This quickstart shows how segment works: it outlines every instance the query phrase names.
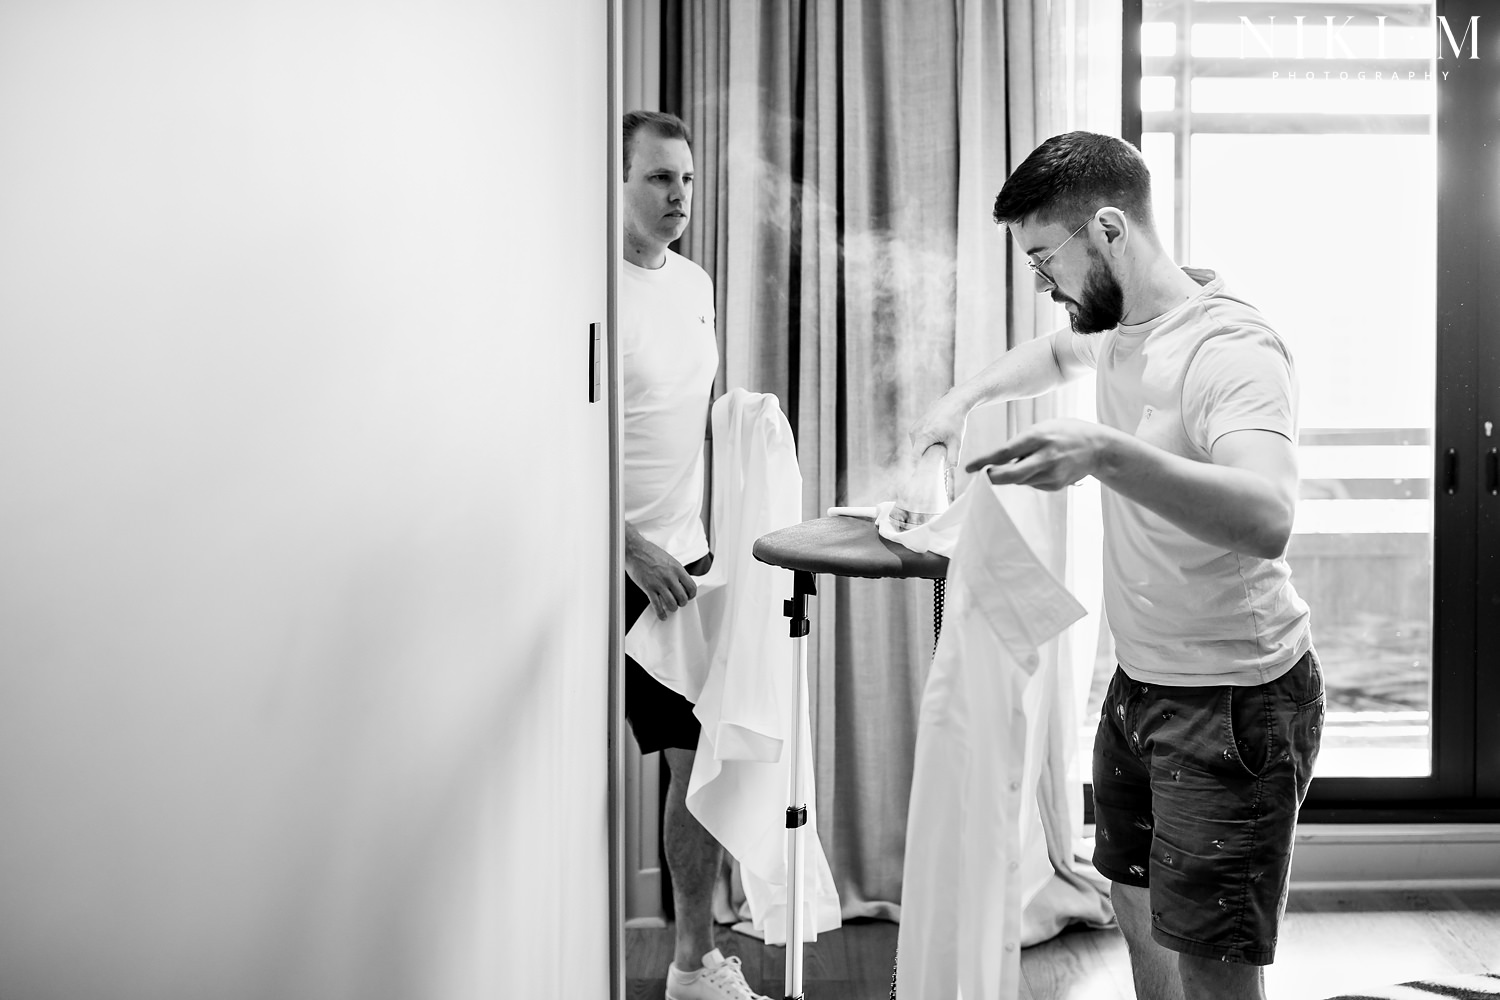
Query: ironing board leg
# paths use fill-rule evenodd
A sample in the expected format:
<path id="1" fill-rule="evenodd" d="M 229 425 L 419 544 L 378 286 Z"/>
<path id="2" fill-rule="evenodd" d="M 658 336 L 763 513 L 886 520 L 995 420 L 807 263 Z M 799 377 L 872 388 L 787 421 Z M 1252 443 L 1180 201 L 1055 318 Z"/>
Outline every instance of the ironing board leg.
<path id="1" fill-rule="evenodd" d="M 936 652 L 936 646 L 940 639 L 945 600 L 945 579 L 934 579 L 934 657 Z M 898 1000 L 898 992 L 897 987 L 899 963 L 899 955 L 893 958 L 893 965 L 890 996 L 891 1000 Z"/>
<path id="2" fill-rule="evenodd" d="M 788 1000 L 802 1000 L 803 917 L 802 884 L 804 853 L 803 835 L 808 816 L 802 783 L 802 764 L 799 753 L 800 733 L 804 723 L 801 693 L 805 684 L 806 662 L 806 638 L 810 630 L 810 621 L 807 616 L 807 597 L 816 593 L 814 575 L 808 571 L 795 570 L 792 598 L 784 602 L 784 615 L 789 618 L 789 633 L 792 640 L 793 706 L 793 722 L 789 744 L 789 786 L 786 816 L 787 842 L 787 922 L 785 995 Z"/>

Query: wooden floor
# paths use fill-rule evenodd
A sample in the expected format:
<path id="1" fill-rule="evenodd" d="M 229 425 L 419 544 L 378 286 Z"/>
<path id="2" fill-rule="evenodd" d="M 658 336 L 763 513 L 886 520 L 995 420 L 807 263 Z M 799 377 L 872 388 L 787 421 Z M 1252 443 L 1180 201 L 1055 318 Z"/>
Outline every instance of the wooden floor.
<path id="1" fill-rule="evenodd" d="M 1268 1000 L 1311 1000 L 1414 979 L 1477 972 L 1500 972 L 1500 890 L 1455 891 L 1294 891 L 1289 901 L 1276 963 L 1266 971 Z M 1130 1000 L 1134 997 L 1124 942 L 1117 930 L 1072 930 L 1023 952 L 1021 1000 Z M 883 1000 L 888 997 L 898 926 L 884 921 L 855 922 L 824 936 L 804 950 L 804 994 L 808 1000 Z M 634 1000 L 662 1000 L 666 968 L 672 956 L 672 929 L 627 928 L 627 996 Z M 784 996 L 784 949 L 767 947 L 754 939 L 721 928 L 718 944 L 725 955 L 740 955 L 749 984 L 777 1000 Z"/>

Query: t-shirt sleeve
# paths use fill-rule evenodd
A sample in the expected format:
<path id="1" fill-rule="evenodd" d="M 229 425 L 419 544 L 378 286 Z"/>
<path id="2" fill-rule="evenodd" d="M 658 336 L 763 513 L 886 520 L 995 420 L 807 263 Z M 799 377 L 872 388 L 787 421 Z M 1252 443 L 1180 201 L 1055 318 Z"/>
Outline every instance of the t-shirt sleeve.
<path id="1" fill-rule="evenodd" d="M 710 324 L 716 322 L 715 307 L 715 298 L 712 280 L 706 271 L 694 261 L 683 259 L 690 266 L 691 280 L 691 295 L 696 308 L 700 310 Z"/>
<path id="2" fill-rule="evenodd" d="M 1278 433 L 1295 443 L 1297 438 L 1298 387 L 1292 358 L 1283 341 L 1268 329 L 1253 327 L 1232 328 L 1204 342 L 1190 363 L 1183 386 L 1183 420 L 1190 439 L 1207 453 L 1222 435 L 1238 430 L 1264 430 Z"/>
<path id="3" fill-rule="evenodd" d="M 701 277 L 699 293 L 703 308 L 706 312 L 708 322 L 712 324 L 716 323 L 716 312 L 715 297 L 712 282 L 706 272 L 700 270 Z"/>
<path id="4" fill-rule="evenodd" d="M 1062 327 L 1051 334 L 1054 346 L 1054 353 L 1066 373 L 1076 365 L 1097 370 L 1097 353 L 1103 334 L 1086 335 L 1076 333 L 1069 327 Z"/>

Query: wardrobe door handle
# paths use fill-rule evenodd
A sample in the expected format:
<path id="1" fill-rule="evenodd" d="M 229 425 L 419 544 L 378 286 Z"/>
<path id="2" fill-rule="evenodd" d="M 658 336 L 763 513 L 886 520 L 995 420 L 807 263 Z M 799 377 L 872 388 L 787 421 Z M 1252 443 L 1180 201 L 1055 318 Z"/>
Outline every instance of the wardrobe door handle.
<path id="1" fill-rule="evenodd" d="M 1491 448 L 1486 455 L 1486 464 L 1485 487 L 1491 496 L 1500 494 L 1500 455 L 1497 455 L 1497 448 Z"/>
<path id="2" fill-rule="evenodd" d="M 1454 495 L 1458 487 L 1458 454 L 1456 449 L 1450 448 L 1445 452 L 1444 467 L 1445 492 L 1449 495 Z"/>

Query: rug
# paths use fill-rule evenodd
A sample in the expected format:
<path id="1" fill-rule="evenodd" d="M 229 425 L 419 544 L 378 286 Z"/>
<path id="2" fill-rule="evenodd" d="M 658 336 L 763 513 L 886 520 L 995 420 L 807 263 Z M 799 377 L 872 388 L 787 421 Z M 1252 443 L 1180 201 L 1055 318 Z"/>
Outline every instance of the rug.
<path id="1" fill-rule="evenodd" d="M 1452 1000 L 1483 1000 L 1500 997 L 1500 974 L 1485 974 L 1412 981 L 1370 992 L 1337 995 L 1326 1000 L 1436 1000 L 1443 997 Z"/>

